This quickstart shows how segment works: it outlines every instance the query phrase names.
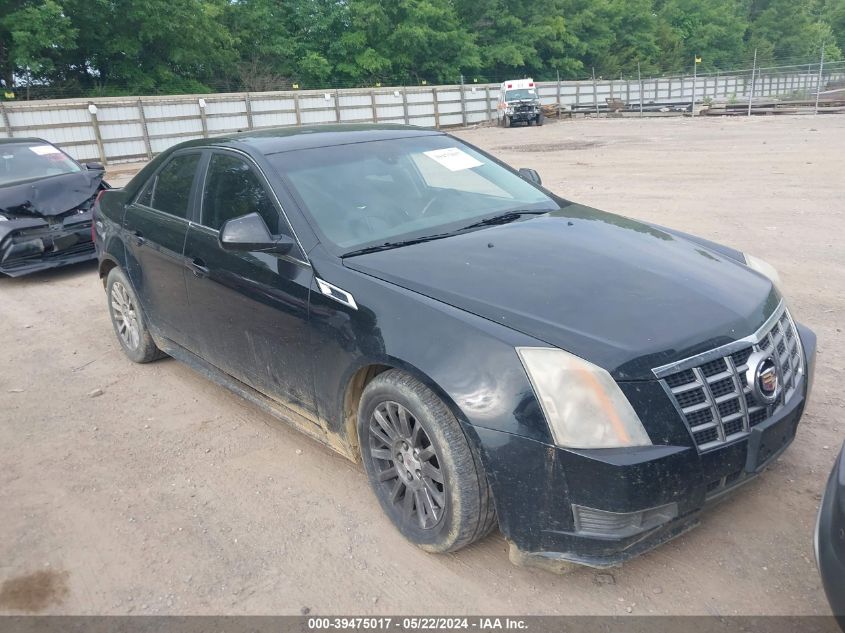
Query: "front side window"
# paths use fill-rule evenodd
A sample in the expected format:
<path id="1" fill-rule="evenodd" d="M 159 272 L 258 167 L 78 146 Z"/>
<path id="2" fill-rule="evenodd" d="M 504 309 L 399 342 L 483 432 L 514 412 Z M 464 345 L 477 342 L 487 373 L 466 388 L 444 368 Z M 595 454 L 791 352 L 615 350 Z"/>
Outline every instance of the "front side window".
<path id="1" fill-rule="evenodd" d="M 553 199 L 509 170 L 456 139 L 443 135 L 424 135 L 415 137 L 355 143 L 272 154 L 267 157 L 270 162 L 289 183 L 302 202 L 313 223 L 331 247 L 342 255 L 362 248 L 460 230 L 475 222 L 500 214 L 518 211 L 534 213 L 555 210 L 560 207 Z"/>
<path id="2" fill-rule="evenodd" d="M 275 235 L 279 233 L 280 216 L 266 189 L 250 165 L 243 160 L 230 154 L 218 153 L 212 155 L 206 178 L 202 206 L 202 224 L 218 231 L 226 221 L 235 218 L 252 213 L 257 213 L 262 217 L 270 232 Z"/>
<path id="3" fill-rule="evenodd" d="M 78 172 L 83 170 L 75 161 L 53 145 L 42 142 L 26 142 L 18 143 L 14 143 L 0 145 L 0 185 L 4 185 L 19 182 Z"/>
<path id="4" fill-rule="evenodd" d="M 181 218 L 187 218 L 191 189 L 200 157 L 198 153 L 178 155 L 171 159 L 163 169 L 156 175 L 151 192 L 151 201 L 148 205 L 153 208 Z"/>

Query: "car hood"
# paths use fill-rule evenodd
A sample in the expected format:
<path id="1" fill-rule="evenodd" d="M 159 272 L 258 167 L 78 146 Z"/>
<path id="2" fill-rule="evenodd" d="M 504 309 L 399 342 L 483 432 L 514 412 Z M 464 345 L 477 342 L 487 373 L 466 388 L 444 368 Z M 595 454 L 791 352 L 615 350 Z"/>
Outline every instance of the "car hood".
<path id="1" fill-rule="evenodd" d="M 57 216 L 77 208 L 94 196 L 102 183 L 104 172 L 83 170 L 79 172 L 59 175 L 32 181 L 0 187 L 0 213 L 12 217 L 22 216 L 33 217 Z"/>
<path id="2" fill-rule="evenodd" d="M 608 370 L 618 380 L 653 379 L 652 369 L 752 334 L 777 306 L 781 298 L 771 282 L 736 260 L 687 239 L 633 220 L 574 204 L 549 214 L 413 245 L 346 258 L 344 266 L 403 287 L 483 317 L 580 356 Z"/>

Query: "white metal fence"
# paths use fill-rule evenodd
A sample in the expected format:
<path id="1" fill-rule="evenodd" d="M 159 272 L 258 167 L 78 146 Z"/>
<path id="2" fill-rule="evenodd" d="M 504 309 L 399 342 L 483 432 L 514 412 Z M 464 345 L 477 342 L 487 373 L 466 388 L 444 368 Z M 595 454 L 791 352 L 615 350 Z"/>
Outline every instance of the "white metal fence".
<path id="1" fill-rule="evenodd" d="M 494 119 L 499 85 L 470 84 L 434 86 L 193 95 L 154 97 L 121 97 L 20 102 L 0 102 L 0 137 L 38 136 L 56 144 L 79 160 L 98 160 L 105 163 L 145 160 L 181 141 L 247 130 L 331 123 L 390 122 L 432 127 L 467 125 Z M 734 74 L 637 79 L 538 82 L 538 91 L 543 104 L 558 104 L 576 111 L 597 112 L 604 110 L 608 99 L 619 99 L 628 104 L 681 104 L 708 99 L 744 100 L 752 94 L 751 73 L 740 71 Z M 835 67 L 823 73 L 809 66 L 805 71 L 773 72 L 758 69 L 753 81 L 753 95 L 760 98 L 815 93 L 822 85 L 845 78 L 844 69 Z"/>

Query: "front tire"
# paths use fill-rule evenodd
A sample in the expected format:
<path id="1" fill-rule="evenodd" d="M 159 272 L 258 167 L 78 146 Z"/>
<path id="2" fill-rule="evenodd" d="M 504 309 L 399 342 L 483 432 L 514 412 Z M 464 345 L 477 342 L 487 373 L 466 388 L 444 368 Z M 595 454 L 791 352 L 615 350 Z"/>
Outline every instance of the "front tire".
<path id="1" fill-rule="evenodd" d="M 106 284 L 107 298 L 112 324 L 119 343 L 127 357 L 135 363 L 147 363 L 166 356 L 156 346 L 148 330 L 145 318 L 136 294 L 123 271 L 116 267 L 108 273 Z"/>
<path id="2" fill-rule="evenodd" d="M 545 118 L 543 113 L 539 113 L 536 120 L 536 125 L 538 126 L 542 126 L 544 122 L 544 118 Z"/>
<path id="3" fill-rule="evenodd" d="M 382 508 L 397 528 L 406 538 L 426 551 L 438 553 L 456 551 L 487 535 L 497 523 L 492 495 L 483 466 L 453 414 L 431 390 L 411 376 L 399 370 L 389 370 L 375 377 L 364 390 L 359 407 L 358 422 L 361 455 L 372 488 Z"/>
<path id="4" fill-rule="evenodd" d="M 512 124 L 511 118 L 507 115 L 505 115 L 503 119 L 503 127 L 508 128 L 510 128 Z"/>

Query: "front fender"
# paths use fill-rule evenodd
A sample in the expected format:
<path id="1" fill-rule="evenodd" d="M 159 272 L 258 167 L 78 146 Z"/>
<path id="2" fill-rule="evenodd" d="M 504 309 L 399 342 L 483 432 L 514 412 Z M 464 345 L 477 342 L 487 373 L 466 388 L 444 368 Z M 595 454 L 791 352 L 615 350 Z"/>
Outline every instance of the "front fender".
<path id="1" fill-rule="evenodd" d="M 316 287 L 311 291 L 310 311 L 315 359 L 315 388 L 318 412 L 333 432 L 343 432 L 345 394 L 352 378 L 358 370 L 369 365 L 385 365 L 402 369 L 415 376 L 439 395 L 463 424 L 519 435 L 542 442 L 551 442 L 549 429 L 524 370 L 515 351 L 516 346 L 543 345 L 531 337 L 398 286 L 337 265 L 320 266 L 326 280 L 348 292 L 355 298 L 357 310 L 323 295 Z"/>

